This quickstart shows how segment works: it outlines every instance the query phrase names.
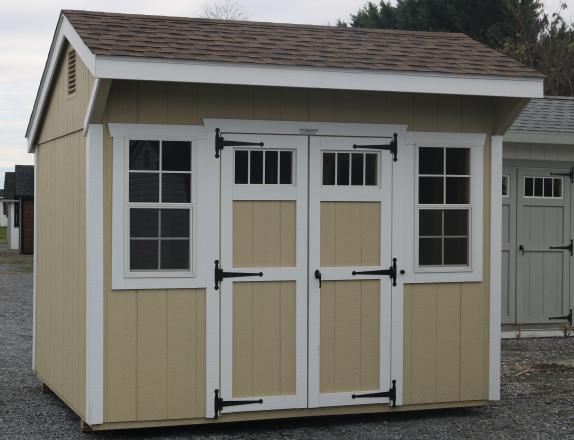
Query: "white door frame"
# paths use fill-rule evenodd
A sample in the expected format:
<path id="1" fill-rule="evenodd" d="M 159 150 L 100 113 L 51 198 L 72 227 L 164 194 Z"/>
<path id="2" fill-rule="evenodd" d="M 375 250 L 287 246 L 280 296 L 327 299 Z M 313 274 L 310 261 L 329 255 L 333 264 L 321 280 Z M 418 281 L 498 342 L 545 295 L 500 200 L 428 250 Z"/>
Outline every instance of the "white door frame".
<path id="1" fill-rule="evenodd" d="M 302 136 L 247 135 L 222 131 L 223 135 L 237 141 L 264 142 L 264 150 L 274 149 L 289 150 L 293 151 L 293 185 L 234 185 L 234 153 L 235 149 L 256 148 L 260 147 L 226 147 L 221 154 L 221 267 L 227 271 L 242 272 L 263 272 L 263 277 L 227 278 L 220 284 L 221 332 L 220 397 L 226 400 L 263 400 L 262 404 L 239 405 L 224 408 L 222 413 L 301 408 L 307 407 L 307 265 L 307 181 L 308 137 Z M 232 399 L 233 380 L 233 281 L 237 282 L 246 281 L 296 281 L 296 394 L 287 396 L 256 396 Z M 296 202 L 296 267 L 273 267 L 237 268 L 233 266 L 233 203 L 237 200 L 292 200 Z"/>

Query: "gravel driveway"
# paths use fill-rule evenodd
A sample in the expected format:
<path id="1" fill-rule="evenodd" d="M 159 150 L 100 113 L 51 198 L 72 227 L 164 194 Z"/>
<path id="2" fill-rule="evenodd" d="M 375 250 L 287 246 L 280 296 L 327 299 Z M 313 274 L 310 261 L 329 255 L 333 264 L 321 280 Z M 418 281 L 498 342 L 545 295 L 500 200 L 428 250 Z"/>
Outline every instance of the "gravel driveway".
<path id="1" fill-rule="evenodd" d="M 0 439 L 118 439 L 122 438 L 169 439 L 197 438 L 202 439 L 258 438 L 273 439 L 440 439 L 450 438 L 471 439 L 534 439 L 551 438 L 574 439 L 574 338 L 514 340 L 503 341 L 503 376 L 502 401 L 483 408 L 432 411 L 404 414 L 357 416 L 237 424 L 233 425 L 81 434 L 77 417 L 52 394 L 41 394 L 40 385 L 31 370 L 32 289 L 31 258 L 17 256 L 0 245 Z"/>

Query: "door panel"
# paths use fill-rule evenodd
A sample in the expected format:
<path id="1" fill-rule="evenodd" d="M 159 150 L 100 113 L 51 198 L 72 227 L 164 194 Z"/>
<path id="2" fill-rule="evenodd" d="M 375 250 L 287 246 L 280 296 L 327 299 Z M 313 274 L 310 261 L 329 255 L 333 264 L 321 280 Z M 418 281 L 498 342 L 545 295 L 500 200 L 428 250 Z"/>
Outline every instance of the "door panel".
<path id="1" fill-rule="evenodd" d="M 501 289 L 502 306 L 501 313 L 501 320 L 503 324 L 512 324 L 516 323 L 516 254 L 517 247 L 516 240 L 516 208 L 517 186 L 517 173 L 516 168 L 503 168 L 503 176 L 507 176 L 507 193 L 502 195 L 502 255 L 501 262 L 502 266 L 501 271 L 502 284 Z"/>
<path id="2" fill-rule="evenodd" d="M 353 271 L 388 269 L 392 265 L 391 244 L 391 213 L 392 157 L 387 151 L 353 150 L 353 144 L 383 144 L 385 139 L 311 137 L 310 141 L 309 258 L 309 316 L 313 317 L 309 322 L 309 407 L 383 403 L 389 402 L 388 397 L 353 398 L 356 395 L 384 392 L 390 389 L 391 301 L 391 278 L 387 275 L 353 275 Z"/>
<path id="3" fill-rule="evenodd" d="M 220 288 L 221 322 L 221 362 L 220 397 L 227 401 L 240 400 L 253 402 L 249 404 L 223 407 L 222 413 L 307 407 L 307 401 L 307 190 L 308 137 L 304 136 L 243 135 L 230 133 L 225 138 L 241 142 L 264 143 L 263 147 L 226 147 L 221 156 L 221 266 L 226 272 L 263 273 L 259 276 L 224 278 Z"/>
<path id="4" fill-rule="evenodd" d="M 549 323 L 548 317 L 567 314 L 569 307 L 570 271 L 571 257 L 568 250 L 549 249 L 553 246 L 560 246 L 569 244 L 571 236 L 570 223 L 570 182 L 562 177 L 555 177 L 553 181 L 550 172 L 567 172 L 568 170 L 531 169 L 525 168 L 519 170 L 518 175 L 517 243 L 516 322 L 520 324 L 540 324 Z M 548 189 L 549 185 L 558 186 L 561 190 L 553 192 Z"/>

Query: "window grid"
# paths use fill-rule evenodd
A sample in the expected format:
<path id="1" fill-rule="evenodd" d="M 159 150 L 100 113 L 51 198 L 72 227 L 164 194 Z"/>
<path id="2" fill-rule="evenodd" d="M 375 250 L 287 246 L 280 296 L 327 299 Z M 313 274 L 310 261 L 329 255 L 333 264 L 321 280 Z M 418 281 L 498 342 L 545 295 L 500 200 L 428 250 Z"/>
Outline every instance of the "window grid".
<path id="1" fill-rule="evenodd" d="M 292 185 L 294 180 L 293 178 L 294 172 L 293 164 L 295 163 L 295 151 L 286 149 L 250 149 L 236 148 L 234 155 L 234 161 L 237 161 L 237 152 L 247 152 L 247 183 L 237 183 L 237 164 L 234 163 L 234 184 L 255 185 Z M 252 152 L 263 152 L 262 173 L 262 183 L 251 183 L 251 166 Z M 268 152 L 277 152 L 277 183 L 266 183 L 267 175 L 266 173 L 267 163 Z M 281 166 L 281 161 L 282 153 L 290 153 L 291 171 L 288 183 L 281 183 L 283 176 Z"/>
<path id="2" fill-rule="evenodd" d="M 562 199 L 563 195 L 563 181 L 562 177 L 550 177 L 524 176 L 524 198 L 541 199 Z M 537 191 L 539 187 L 541 191 Z"/>
<path id="3" fill-rule="evenodd" d="M 192 225 L 193 221 L 192 216 L 193 199 L 191 190 L 192 186 L 192 168 L 193 156 L 190 151 L 190 167 L 189 171 L 163 170 L 163 140 L 159 140 L 159 145 L 158 170 L 132 170 L 130 167 L 130 141 L 142 141 L 144 139 L 129 139 L 127 151 L 128 181 L 128 189 L 129 187 L 129 176 L 132 174 L 158 174 L 159 181 L 158 186 L 158 202 L 130 202 L 129 189 L 127 198 L 128 202 L 128 232 L 127 236 L 130 244 L 133 241 L 149 241 L 153 240 L 157 242 L 158 252 L 157 269 L 131 269 L 131 256 L 128 257 L 127 267 L 130 272 L 188 272 L 192 270 Z M 188 241 L 188 269 L 161 269 L 162 258 L 161 247 L 161 242 L 171 240 L 184 240 Z M 161 212 L 166 209 L 176 209 L 187 210 L 189 213 L 189 237 L 162 237 L 161 220 Z M 158 209 L 158 237 L 131 237 L 131 210 L 134 209 Z M 190 202 L 163 202 L 163 174 L 186 174 L 190 176 Z M 188 141 L 181 142 L 188 142 L 191 151 L 192 143 Z"/>
<path id="4" fill-rule="evenodd" d="M 334 184 L 325 183 L 325 175 L 322 176 L 322 184 L 325 186 L 358 186 L 356 187 L 365 186 L 377 186 L 378 184 L 379 153 L 369 153 L 350 151 L 345 152 L 327 151 L 322 152 L 322 161 L 324 161 L 326 154 L 334 155 L 335 159 L 334 166 Z M 349 156 L 348 163 L 348 183 L 339 184 L 339 155 L 344 154 Z M 362 184 L 353 184 L 353 156 L 358 156 L 362 155 Z M 366 183 L 369 179 L 367 167 L 367 156 L 374 157 L 375 163 L 374 179 L 370 178 L 373 183 Z M 323 174 L 325 169 L 322 165 L 322 172 Z"/>

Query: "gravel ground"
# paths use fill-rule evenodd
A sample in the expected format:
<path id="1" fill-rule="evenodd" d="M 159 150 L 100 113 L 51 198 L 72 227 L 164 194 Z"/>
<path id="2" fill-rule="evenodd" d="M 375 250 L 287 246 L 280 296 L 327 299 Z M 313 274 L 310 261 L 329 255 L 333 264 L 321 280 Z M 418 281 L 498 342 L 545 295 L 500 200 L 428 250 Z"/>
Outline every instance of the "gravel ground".
<path id="1" fill-rule="evenodd" d="M 376 415 L 249 423 L 216 426 L 161 429 L 83 434 L 79 432 L 79 419 L 52 394 L 41 394 L 40 385 L 31 370 L 32 295 L 31 258 L 17 256 L 0 245 L 0 439 L 87 439 L 91 438 L 112 439 L 181 439 L 188 438 L 207 439 L 254 438 L 277 439 L 327 439 L 331 438 L 392 439 L 538 439 L 551 438 L 574 439 L 574 338 L 514 340 L 503 341 L 502 390 L 502 401 L 482 408 L 431 411 L 406 414 Z"/>

